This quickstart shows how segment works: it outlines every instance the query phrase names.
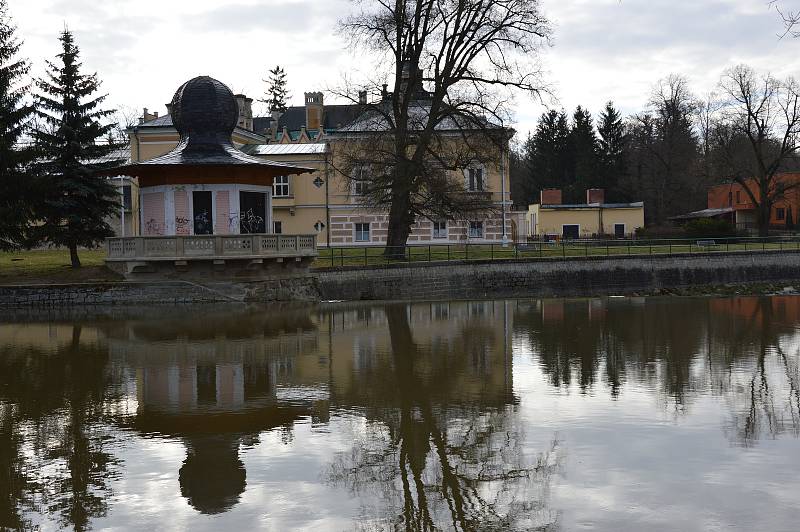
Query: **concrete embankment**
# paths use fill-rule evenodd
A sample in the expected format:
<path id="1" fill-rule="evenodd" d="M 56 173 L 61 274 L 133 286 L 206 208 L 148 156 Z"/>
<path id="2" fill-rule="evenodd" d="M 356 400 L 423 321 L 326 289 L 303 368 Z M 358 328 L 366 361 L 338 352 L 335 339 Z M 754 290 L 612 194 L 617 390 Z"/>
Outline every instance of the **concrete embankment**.
<path id="1" fill-rule="evenodd" d="M 266 281 L 228 281 L 222 282 L 156 281 L 50 285 L 0 286 L 0 307 L 99 305 L 218 303 L 260 303 L 276 301 L 432 299 L 598 295 L 652 292 L 667 289 L 755 283 L 800 283 L 800 251 L 767 252 L 711 253 L 664 256 L 598 257 L 560 259 L 487 261 L 409 264 L 362 268 L 358 267 L 313 271 L 307 274 Z"/>

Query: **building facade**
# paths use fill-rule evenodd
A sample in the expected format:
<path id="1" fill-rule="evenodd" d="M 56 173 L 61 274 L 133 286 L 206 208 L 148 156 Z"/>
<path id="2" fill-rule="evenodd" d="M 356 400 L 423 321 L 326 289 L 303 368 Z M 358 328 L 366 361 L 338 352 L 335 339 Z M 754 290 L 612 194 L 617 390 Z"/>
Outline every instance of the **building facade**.
<path id="1" fill-rule="evenodd" d="M 313 173 L 300 177 L 289 175 L 276 177 L 270 191 L 269 200 L 272 206 L 272 219 L 268 221 L 268 230 L 277 233 L 316 234 L 320 246 L 353 246 L 380 245 L 386 242 L 388 231 L 388 212 L 366 206 L 358 183 L 337 169 L 343 166 L 335 159 L 343 143 L 350 141 L 352 129 L 348 129 L 363 112 L 363 105 L 325 105 L 322 92 L 305 93 L 305 106 L 290 107 L 283 113 L 275 113 L 269 117 L 253 117 L 249 98 L 236 94 L 240 118 L 232 137 L 234 145 L 248 155 L 313 169 Z M 417 219 L 408 240 L 409 244 L 497 243 L 513 239 L 513 235 L 525 236 L 512 222 L 507 155 L 507 147 L 498 148 L 488 162 L 471 164 L 459 171 L 458 177 L 463 178 L 465 193 L 484 196 L 491 205 L 486 214 L 476 215 L 474 219 L 456 220 Z M 145 110 L 139 124 L 128 130 L 131 142 L 131 161 L 138 162 L 157 157 L 174 148 L 179 140 L 169 112 L 159 117 Z M 143 200 L 140 233 L 148 235 L 146 205 Z M 366 104 L 366 94 L 361 94 L 361 102 Z"/>
<path id="2" fill-rule="evenodd" d="M 549 189 L 541 192 L 540 203 L 530 205 L 526 219 L 529 237 L 542 240 L 592 238 L 607 236 L 618 238 L 631 238 L 635 233 L 636 229 L 644 227 L 644 202 L 622 203 L 605 203 L 604 193 L 602 189 L 587 189 L 587 204 L 562 204 L 561 190 Z"/>
<path id="3" fill-rule="evenodd" d="M 739 230 L 753 230 L 757 228 L 757 219 L 756 206 L 743 186 L 737 183 L 728 183 L 714 186 L 708 189 L 708 207 L 707 211 L 711 210 L 723 213 Z M 797 223 L 797 217 L 800 210 L 800 173 L 784 173 L 776 176 L 776 183 L 788 189 L 781 196 L 773 205 L 770 217 L 770 228 L 775 229 L 793 229 Z M 756 201 L 760 201 L 760 193 L 756 184 L 754 180 L 747 185 L 754 193 Z"/>

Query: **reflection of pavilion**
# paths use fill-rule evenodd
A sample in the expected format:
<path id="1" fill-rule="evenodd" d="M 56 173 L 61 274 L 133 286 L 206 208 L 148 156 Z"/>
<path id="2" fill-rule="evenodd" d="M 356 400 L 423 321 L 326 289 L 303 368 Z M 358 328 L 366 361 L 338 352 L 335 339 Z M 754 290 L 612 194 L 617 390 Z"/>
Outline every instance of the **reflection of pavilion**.
<path id="1" fill-rule="evenodd" d="M 312 311 L 308 309 L 275 313 L 222 311 L 161 319 L 155 317 L 102 324 L 112 365 L 129 376 L 130 394 L 136 397 L 136 410 L 120 424 L 146 434 L 180 438 L 186 446 L 186 458 L 180 470 L 181 492 L 195 508 L 204 513 L 220 513 L 235 505 L 246 486 L 246 474 L 238 453 L 241 441 L 256 442 L 260 433 L 278 428 L 289 430 L 295 422 L 310 418 L 315 422 L 328 422 L 332 407 L 348 410 L 399 409 L 398 393 L 413 393 L 415 380 L 428 391 L 420 404 L 434 404 L 442 414 L 493 409 L 513 402 L 508 311 L 507 303 L 468 302 L 401 305 L 413 330 L 413 379 L 398 371 L 391 317 L 385 308 L 355 305 Z"/>

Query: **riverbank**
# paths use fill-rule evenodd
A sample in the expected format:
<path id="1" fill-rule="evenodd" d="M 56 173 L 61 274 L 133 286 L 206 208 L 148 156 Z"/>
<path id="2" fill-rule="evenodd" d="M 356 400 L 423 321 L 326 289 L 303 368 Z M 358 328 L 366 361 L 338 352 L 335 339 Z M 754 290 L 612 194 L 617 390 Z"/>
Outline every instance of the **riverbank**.
<path id="1" fill-rule="evenodd" d="M 664 256 L 599 257 L 529 260 L 482 261 L 410 264 L 370 267 L 349 267 L 316 271 L 264 281 L 220 281 L 196 282 L 185 280 L 151 281 L 114 281 L 24 284 L 0 286 L 0 307 L 103 305 L 136 305 L 218 303 L 268 303 L 277 301 L 406 300 L 463 299 L 665 294 L 684 295 L 713 294 L 722 295 L 792 293 L 800 286 L 800 251 L 739 252 Z"/>

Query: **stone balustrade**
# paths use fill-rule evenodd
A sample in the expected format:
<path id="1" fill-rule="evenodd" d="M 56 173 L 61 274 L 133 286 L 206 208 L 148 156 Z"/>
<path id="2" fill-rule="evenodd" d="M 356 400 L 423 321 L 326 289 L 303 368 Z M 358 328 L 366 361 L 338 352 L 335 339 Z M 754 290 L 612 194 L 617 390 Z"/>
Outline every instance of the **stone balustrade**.
<path id="1" fill-rule="evenodd" d="M 161 260 L 224 259 L 286 257 L 312 257 L 317 255 L 316 235 L 251 234 L 240 235 L 155 236 L 119 237 L 106 239 L 108 260 Z"/>
<path id="2" fill-rule="evenodd" d="M 214 275 L 220 275 L 224 272 L 257 276 L 268 276 L 277 273 L 269 268 L 269 264 L 296 264 L 299 269 L 307 269 L 317 252 L 316 235 L 252 234 L 238 235 L 151 236 L 121 237 L 108 238 L 106 242 L 107 252 L 106 265 L 127 277 L 142 273 L 167 275 L 172 278 L 184 276 L 207 275 L 212 267 Z"/>

